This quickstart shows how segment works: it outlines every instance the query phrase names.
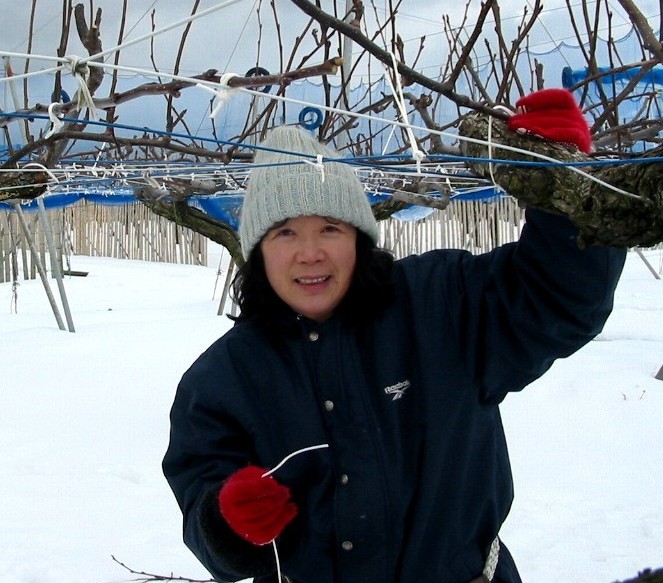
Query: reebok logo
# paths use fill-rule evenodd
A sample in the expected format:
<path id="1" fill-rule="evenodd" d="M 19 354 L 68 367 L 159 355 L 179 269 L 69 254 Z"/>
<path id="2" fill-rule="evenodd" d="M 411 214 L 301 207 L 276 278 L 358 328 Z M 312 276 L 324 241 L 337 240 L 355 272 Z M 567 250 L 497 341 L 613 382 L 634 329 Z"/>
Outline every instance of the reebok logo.
<path id="1" fill-rule="evenodd" d="M 407 390 L 411 385 L 410 381 L 407 379 L 385 388 L 384 389 L 385 394 L 392 396 L 392 401 L 394 401 L 402 398 Z"/>

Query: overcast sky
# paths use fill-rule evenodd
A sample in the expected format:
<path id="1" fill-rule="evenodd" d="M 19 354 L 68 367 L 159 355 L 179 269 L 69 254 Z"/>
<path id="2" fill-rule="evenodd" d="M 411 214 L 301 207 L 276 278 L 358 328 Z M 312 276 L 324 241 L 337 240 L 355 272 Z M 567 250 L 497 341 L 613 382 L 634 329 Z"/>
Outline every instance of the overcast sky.
<path id="1" fill-rule="evenodd" d="M 268 1 L 239 0 L 236 4 L 219 10 L 193 23 L 181 67 L 184 74 L 195 74 L 210 68 L 242 74 L 257 62 L 274 73 L 280 69 L 279 50 L 273 25 L 274 18 Z M 414 58 L 421 35 L 426 35 L 426 64 L 440 61 L 447 45 L 441 23 L 447 13 L 453 24 L 461 24 L 465 6 L 455 0 L 404 0 L 399 13 L 399 32 L 406 43 L 407 56 Z M 156 28 L 162 28 L 190 15 L 194 0 L 129 0 L 125 31 L 125 39 L 136 39 L 152 29 L 152 11 Z M 0 27 L 0 50 L 22 52 L 27 50 L 31 4 L 30 0 L 0 0 L 3 17 Z M 37 0 L 32 53 L 54 55 L 59 42 L 61 23 L 61 2 L 54 0 Z M 545 9 L 535 28 L 535 44 L 543 51 L 560 41 L 575 43 L 562 0 L 544 0 Z M 106 50 L 117 44 L 122 0 L 93 0 L 94 7 L 104 10 L 101 25 L 103 45 Z M 294 37 L 306 20 L 288 0 L 275 0 L 282 26 L 283 43 L 287 54 Z M 183 26 L 154 38 L 154 51 L 159 67 L 172 71 Z M 121 64 L 151 69 L 150 41 L 143 42 L 123 52 Z M 515 27 L 524 7 L 531 5 L 531 0 L 509 0 L 502 3 L 502 17 L 506 26 Z M 618 37 L 627 31 L 624 12 L 617 1 L 612 2 L 614 36 Z M 656 28 L 658 23 L 658 2 L 654 0 L 638 0 L 638 5 Z M 382 20 L 386 4 L 372 5 L 366 0 L 365 5 L 367 23 L 375 22 L 374 14 Z M 71 32 L 67 54 L 86 55 L 74 31 Z M 198 12 L 220 5 L 220 0 L 202 0 Z M 256 14 L 259 9 L 265 39 L 260 44 Z M 480 0 L 471 0 L 469 23 L 480 7 Z M 21 72 L 24 64 L 15 58 L 14 65 L 15 72 Z M 46 62 L 31 64 L 33 69 L 53 66 Z M 324 0 L 323 7 L 330 8 L 331 0 Z M 86 0 L 85 5 L 89 12 L 90 1 Z M 604 22 L 600 26 L 607 35 Z M 595 3 L 589 2 L 590 11 Z"/>

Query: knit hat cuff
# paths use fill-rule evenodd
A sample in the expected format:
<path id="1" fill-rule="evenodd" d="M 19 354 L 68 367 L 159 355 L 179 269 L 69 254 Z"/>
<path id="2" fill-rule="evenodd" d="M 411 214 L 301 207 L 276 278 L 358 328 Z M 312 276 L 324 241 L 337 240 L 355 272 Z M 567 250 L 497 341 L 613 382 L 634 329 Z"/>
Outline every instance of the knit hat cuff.
<path id="1" fill-rule="evenodd" d="M 245 260 L 267 231 L 276 224 L 285 220 L 301 216 L 316 216 L 329 217 L 352 225 L 365 233 L 377 244 L 379 235 L 378 227 L 360 181 L 326 172 L 323 183 L 321 173 L 315 169 L 308 169 L 304 172 L 289 172 L 271 180 L 265 185 L 260 185 L 260 189 L 270 191 L 262 195 L 271 201 L 267 204 L 257 204 L 249 195 L 242 212 L 240 227 L 240 236 Z"/>

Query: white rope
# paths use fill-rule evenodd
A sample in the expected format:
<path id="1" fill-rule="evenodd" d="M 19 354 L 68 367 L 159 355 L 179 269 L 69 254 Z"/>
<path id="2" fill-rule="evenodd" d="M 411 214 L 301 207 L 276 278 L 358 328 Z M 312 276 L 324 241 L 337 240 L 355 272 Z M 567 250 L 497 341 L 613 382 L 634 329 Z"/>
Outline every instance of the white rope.
<path id="1" fill-rule="evenodd" d="M 123 72 L 139 74 L 155 78 L 164 77 L 173 80 L 181 81 L 189 83 L 193 85 L 206 83 L 212 86 L 216 86 L 216 83 L 187 76 L 179 75 L 162 71 L 156 72 L 153 70 L 123 65 L 116 65 L 99 61 L 85 61 L 86 67 L 93 67 Z M 54 57 L 46 55 L 5 52 L 0 50 L 0 56 L 10 56 L 35 60 L 42 60 L 55 61 L 61 63 L 60 66 L 47 69 L 43 69 L 23 74 L 14 74 L 8 77 L 0 77 L 0 83 L 8 81 L 23 79 L 29 77 L 47 74 L 51 74 L 67 68 L 68 57 Z"/>
<path id="2" fill-rule="evenodd" d="M 213 109 L 210 115 L 210 118 L 215 119 L 218 114 L 225 105 L 233 93 L 236 92 L 236 88 L 233 88 L 228 85 L 230 79 L 239 76 L 234 73 L 226 73 L 221 76 L 218 85 L 221 89 L 215 89 L 201 83 L 196 83 L 196 87 L 200 88 L 213 94 L 217 100 L 217 104 Z"/>
<path id="3" fill-rule="evenodd" d="M 7 82 L 15 81 L 50 73 L 55 73 L 64 69 L 64 66 L 57 67 L 35 71 L 30 72 L 26 73 L 16 74 L 9 77 L 0 77 L 0 84 Z"/>
<path id="4" fill-rule="evenodd" d="M 194 14 L 137 38 L 114 46 L 106 50 L 84 58 L 80 58 L 81 62 L 90 66 L 100 66 L 109 68 L 113 68 L 110 64 L 106 63 L 100 62 L 102 58 L 138 43 L 156 36 L 230 6 L 242 1 L 243 0 L 227 0 L 227 1 Z M 47 73 L 54 73 L 61 70 L 66 67 L 69 59 L 68 57 L 56 57 L 49 55 L 41 55 L 21 53 L 0 50 L 0 56 L 15 57 L 33 60 L 38 60 L 53 61 L 62 63 L 59 67 L 15 75 L 11 78 L 17 80 L 22 79 L 36 75 Z M 169 76 L 160 71 L 158 75 Z M 6 80 L 6 78 L 0 78 L 0 83 Z M 151 70 L 150 75 L 154 76 L 155 72 Z M 177 77 L 172 75 L 170 77 L 174 79 Z"/>
<path id="5" fill-rule="evenodd" d="M 313 106 L 324 111 L 358 119 L 364 119 L 370 122 L 391 125 L 409 131 L 415 130 L 453 139 L 487 146 L 487 141 L 478 139 L 393 120 L 384 119 L 368 114 L 364 114 L 280 95 L 260 92 L 246 88 L 235 88 L 255 97 L 266 97 L 275 101 L 297 104 L 305 106 Z M 607 183 L 575 166 L 569 166 L 554 158 L 532 151 L 504 144 L 493 142 L 493 148 L 505 150 L 530 156 L 545 161 L 560 165 L 614 192 L 640 200 L 646 200 L 642 197 L 626 191 Z M 156 72 L 137 68 L 90 61 L 87 65 L 138 73 L 156 77 Z M 160 76 L 191 83 L 193 85 L 202 84 L 217 85 L 210 82 L 189 77 L 159 72 Z M 38 74 L 60 70 L 60 68 L 36 72 L 33 74 Z M 31 58 L 42 58 L 37 55 L 31 55 Z M 16 75 L 11 79 L 18 79 L 22 77 Z"/>
<path id="6" fill-rule="evenodd" d="M 405 124 L 405 131 L 412 151 L 412 155 L 415 161 L 418 175 L 421 173 L 421 162 L 425 157 L 425 153 L 419 149 L 417 141 L 412 130 L 411 124 L 410 126 L 401 83 L 397 60 L 393 52 L 389 52 L 392 60 L 393 73 L 396 83 L 396 88 L 389 73 L 385 75 L 390 87 L 401 117 Z"/>
<path id="7" fill-rule="evenodd" d="M 65 64 L 61 64 L 56 67 L 19 74 L 12 73 L 0 78 L 0 85 L 4 82 L 9 82 L 28 78 L 39 75 L 55 73 L 65 68 Z M 62 63 L 66 60 L 61 57 L 57 57 L 42 55 L 38 55 L 0 50 L 0 56 L 4 60 L 8 60 L 13 57 L 23 59 L 52 61 Z"/>
<path id="8" fill-rule="evenodd" d="M 365 119 L 374 123 L 388 124 L 405 129 L 419 130 L 444 137 L 448 137 L 456 140 L 483 145 L 487 145 L 487 141 L 429 128 L 408 124 L 394 120 L 388 120 L 366 114 L 344 110 L 319 104 L 313 104 L 306 101 L 273 94 L 264 94 L 245 88 L 240 90 L 256 96 L 265 96 L 277 101 L 293 103 L 303 105 L 312 105 L 324 111 L 361 119 Z M 605 182 L 575 166 L 570 166 L 552 157 L 529 150 L 494 142 L 492 147 L 530 156 L 545 161 L 557 164 L 581 175 L 587 179 L 597 183 L 604 187 L 620 194 L 645 201 L 643 197 L 623 190 L 615 186 Z"/>
<path id="9" fill-rule="evenodd" d="M 37 162 L 30 162 L 21 167 L 21 169 L 26 169 L 32 167 L 36 168 L 48 174 L 49 176 L 57 185 L 61 182 L 57 177 L 52 171 L 52 170 L 48 168 L 42 164 Z"/>
<path id="10" fill-rule="evenodd" d="M 65 65 L 71 72 L 78 85 L 78 89 L 76 93 L 76 108 L 80 111 L 86 106 L 92 119 L 96 119 L 96 109 L 93 98 L 89 90 L 87 82 L 90 72 L 85 59 L 76 55 L 72 55 L 65 58 Z"/>
<path id="11" fill-rule="evenodd" d="M 485 565 L 483 570 L 483 574 L 488 580 L 490 583 L 493 579 L 497 566 L 499 558 L 500 546 L 500 542 L 498 537 L 496 537 L 491 544 L 488 556 L 486 560 Z"/>

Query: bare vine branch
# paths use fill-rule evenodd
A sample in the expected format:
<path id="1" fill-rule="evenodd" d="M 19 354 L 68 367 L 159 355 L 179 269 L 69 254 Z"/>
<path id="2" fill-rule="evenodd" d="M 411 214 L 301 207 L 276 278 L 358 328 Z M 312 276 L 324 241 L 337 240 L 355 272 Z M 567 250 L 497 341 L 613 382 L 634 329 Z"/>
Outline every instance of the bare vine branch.
<path id="1" fill-rule="evenodd" d="M 307 0 L 291 0 L 297 7 L 310 16 L 345 35 L 367 50 L 376 58 L 388 66 L 392 66 L 391 54 L 370 40 L 357 29 L 342 21 L 326 13 Z M 416 83 L 443 95 L 460 106 L 492 115 L 501 119 L 505 118 L 505 113 L 472 100 L 467 96 L 456 93 L 453 89 L 453 85 L 447 82 L 441 82 L 435 81 L 412 69 L 401 62 L 397 62 L 397 68 L 399 73 L 408 79 L 410 83 Z M 496 0 L 488 0 L 489 4 Z"/>

